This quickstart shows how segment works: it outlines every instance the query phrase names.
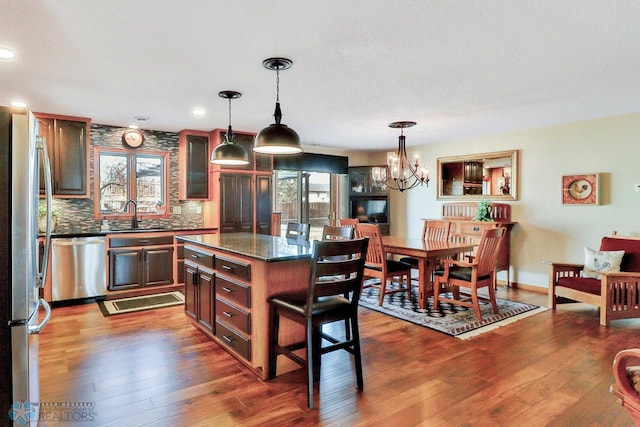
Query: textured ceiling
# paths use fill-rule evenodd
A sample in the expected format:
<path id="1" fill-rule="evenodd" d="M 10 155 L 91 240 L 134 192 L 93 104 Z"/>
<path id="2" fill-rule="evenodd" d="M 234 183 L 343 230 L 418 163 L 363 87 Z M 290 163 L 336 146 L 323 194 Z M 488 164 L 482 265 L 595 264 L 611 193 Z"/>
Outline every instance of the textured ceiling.
<path id="1" fill-rule="evenodd" d="M 280 73 L 280 95 L 284 122 L 297 131 L 305 145 L 366 150 L 392 148 L 399 132 L 386 126 L 390 121 L 413 120 L 419 124 L 405 132 L 410 146 L 640 111 L 640 2 L 636 0 L 494 0 L 470 1 L 397 0 L 319 1 L 291 0 L 270 1 L 44 0 L 0 0 L 0 46 L 10 46 L 19 54 L 16 61 L 0 63 L 0 105 L 23 98 L 34 111 L 91 117 L 94 122 L 125 127 L 139 115 L 151 117 L 145 129 L 177 131 L 185 128 L 207 130 L 228 125 L 228 103 L 217 95 L 220 90 L 238 90 L 244 95 L 232 103 L 234 129 L 256 131 L 271 123 L 275 99 L 275 72 L 262 68 L 262 59 L 281 55 L 293 59 L 293 68 Z M 207 109 L 206 117 L 194 118 L 190 112 L 195 106 Z"/>

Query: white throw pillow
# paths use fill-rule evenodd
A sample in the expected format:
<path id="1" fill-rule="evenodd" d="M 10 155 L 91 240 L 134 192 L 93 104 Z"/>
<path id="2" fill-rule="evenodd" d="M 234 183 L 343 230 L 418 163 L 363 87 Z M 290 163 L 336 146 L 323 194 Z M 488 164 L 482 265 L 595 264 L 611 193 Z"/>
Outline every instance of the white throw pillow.
<path id="1" fill-rule="evenodd" d="M 619 272 L 622 259 L 624 254 L 624 250 L 614 251 L 596 251 L 586 247 L 584 247 L 585 259 L 583 274 L 584 277 L 589 277 L 598 279 L 602 278 L 600 272 Z"/>

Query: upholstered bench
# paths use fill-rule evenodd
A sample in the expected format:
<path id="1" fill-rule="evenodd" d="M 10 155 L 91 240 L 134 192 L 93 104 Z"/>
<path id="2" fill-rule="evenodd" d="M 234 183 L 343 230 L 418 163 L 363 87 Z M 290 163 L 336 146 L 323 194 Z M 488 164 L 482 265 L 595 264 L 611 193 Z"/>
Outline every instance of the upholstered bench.
<path id="1" fill-rule="evenodd" d="M 625 237 L 619 236 L 614 232 L 612 236 L 603 238 L 600 245 L 600 252 L 594 252 L 596 265 L 590 267 L 599 271 L 586 270 L 584 264 L 568 264 L 552 263 L 549 281 L 549 306 L 554 310 L 557 303 L 580 302 L 598 306 L 600 310 L 600 325 L 608 326 L 609 320 L 640 317 L 640 237 Z M 597 267 L 608 267 L 609 261 L 598 263 L 598 255 L 605 260 L 609 256 L 616 256 L 615 251 L 625 251 L 619 263 L 619 272 L 616 268 L 610 269 L 604 268 L 601 270 Z"/>

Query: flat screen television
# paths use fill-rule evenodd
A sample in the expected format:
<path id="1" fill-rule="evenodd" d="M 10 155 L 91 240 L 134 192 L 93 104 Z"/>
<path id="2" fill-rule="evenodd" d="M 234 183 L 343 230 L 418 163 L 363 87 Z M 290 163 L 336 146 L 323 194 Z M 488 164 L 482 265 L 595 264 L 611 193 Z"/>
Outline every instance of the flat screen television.
<path id="1" fill-rule="evenodd" d="M 388 203 L 386 198 L 366 197 L 360 197 L 351 199 L 351 218 L 358 218 L 360 222 L 381 223 L 388 223 Z"/>

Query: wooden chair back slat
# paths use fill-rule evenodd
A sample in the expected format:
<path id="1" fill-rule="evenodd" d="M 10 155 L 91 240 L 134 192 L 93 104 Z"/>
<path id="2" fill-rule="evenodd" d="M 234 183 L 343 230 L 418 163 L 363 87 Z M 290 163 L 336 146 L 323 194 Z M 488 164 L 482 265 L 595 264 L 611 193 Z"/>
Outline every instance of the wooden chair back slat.
<path id="1" fill-rule="evenodd" d="M 448 241 L 449 237 L 451 223 L 450 221 L 434 220 L 426 220 L 424 223 L 422 236 L 423 240 L 439 241 L 444 242 Z"/>
<path id="2" fill-rule="evenodd" d="M 354 227 L 359 223 L 358 219 L 352 218 L 343 218 L 339 219 L 339 225 L 343 227 Z"/>
<path id="3" fill-rule="evenodd" d="M 475 261 L 478 265 L 478 276 L 480 277 L 493 274 L 499 250 L 499 246 L 506 231 L 505 227 L 496 227 L 498 228 L 486 229 L 484 230 L 477 249 L 475 257 Z"/>
<path id="4" fill-rule="evenodd" d="M 289 239 L 301 239 L 308 240 L 310 232 L 310 224 L 305 223 L 288 222 L 285 237 Z"/>
<path id="5" fill-rule="evenodd" d="M 349 240 L 354 238 L 355 234 L 355 227 L 335 226 L 326 225 L 323 227 L 322 240 Z"/>
<path id="6" fill-rule="evenodd" d="M 386 259 L 384 253 L 384 248 L 378 224 L 362 223 L 358 223 L 356 226 L 356 238 L 362 238 L 366 237 L 369 238 L 369 242 L 366 259 L 366 264 L 371 266 L 373 265 L 382 266 Z"/>
<path id="7" fill-rule="evenodd" d="M 311 307 L 318 297 L 333 295 L 343 295 L 356 291 L 355 299 L 357 304 L 363 279 L 365 253 L 368 243 L 367 239 L 355 239 L 353 240 L 334 240 L 314 241 L 313 253 L 313 262 L 311 274 L 309 300 L 307 307 Z"/>

